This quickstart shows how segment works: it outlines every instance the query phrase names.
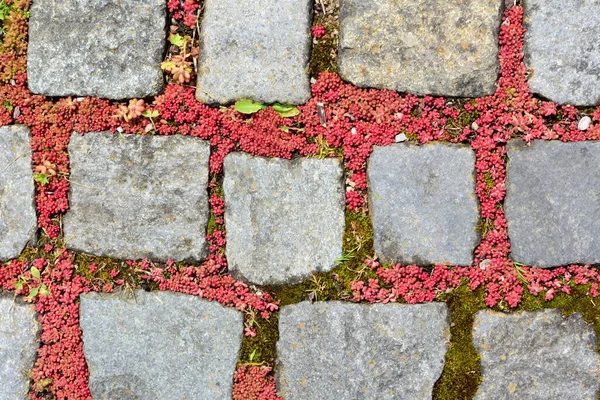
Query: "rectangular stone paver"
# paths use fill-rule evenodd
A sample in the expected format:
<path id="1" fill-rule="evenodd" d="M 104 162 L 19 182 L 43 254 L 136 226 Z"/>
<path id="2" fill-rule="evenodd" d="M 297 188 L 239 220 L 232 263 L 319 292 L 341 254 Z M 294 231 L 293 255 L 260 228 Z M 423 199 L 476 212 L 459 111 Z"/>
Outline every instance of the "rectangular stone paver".
<path id="1" fill-rule="evenodd" d="M 306 102 L 310 96 L 310 85 L 307 71 L 311 48 L 310 27 L 312 20 L 312 0 L 207 0 L 204 4 L 205 10 L 202 22 L 200 39 L 199 72 L 197 94 L 198 100 L 207 103 L 229 103 L 241 98 L 251 98 L 257 101 L 268 103 L 285 103 L 298 104 Z"/>
<path id="2" fill-rule="evenodd" d="M 279 319 L 279 327 L 277 385 L 279 394 L 286 400 L 343 399 L 431 399 L 433 386 L 441 374 L 449 339 L 449 317 L 446 305 L 438 303 L 419 305 L 379 304 L 372 305 L 333 302 L 305 303 L 282 307 Z"/>
<path id="3" fill-rule="evenodd" d="M 112 99 L 143 97 L 159 94 L 164 85 L 162 72 L 160 68 L 166 44 L 166 0 L 34 0 L 31 7 L 27 61 L 29 89 L 34 93 L 52 96 L 94 96 Z"/>
<path id="4" fill-rule="evenodd" d="M 600 376 L 599 372 L 600 358 L 596 351 L 598 343 L 593 326 L 586 324 L 580 314 L 574 314 L 566 320 L 557 309 L 549 309 L 536 312 L 520 312 L 508 314 L 490 311 L 481 311 L 476 314 L 473 333 L 473 343 L 481 356 L 481 371 L 483 380 L 475 397 L 476 400 L 493 399 L 536 400 L 562 399 L 587 400 L 596 399 L 600 388 Z"/>
<path id="5" fill-rule="evenodd" d="M 530 90 L 560 104 L 587 105 L 600 105 L 600 86 L 598 82 L 600 71 L 600 1 L 528 0 L 523 2 L 525 28 L 524 47 L 525 63 L 531 72 L 528 83 Z"/>
<path id="6" fill-rule="evenodd" d="M 224 181 L 225 219 L 227 230 L 226 254 L 231 272 L 251 282 L 261 284 L 291 283 L 319 271 L 328 271 L 333 268 L 335 260 L 342 255 L 342 240 L 344 229 L 344 211 L 343 172 L 339 161 L 335 159 L 320 159 L 300 158 L 293 161 L 250 156 L 242 153 L 231 153 L 224 160 Z"/>
<path id="7" fill-rule="evenodd" d="M 421 94 L 476 97 L 493 94 L 499 70 L 498 58 L 498 34 L 504 0 L 470 0 L 456 1 L 434 0 L 340 0 L 340 20 L 339 71 L 342 78 L 362 87 L 374 87 Z"/>
<path id="8" fill-rule="evenodd" d="M 34 365 L 38 346 L 38 337 L 41 329 L 36 317 L 33 305 L 15 302 L 12 295 L 0 295 L 0 400 L 26 400 L 29 387 L 29 372 Z"/>
<path id="9" fill-rule="evenodd" d="M 14 258 L 20 255 L 27 243 L 34 240 L 36 235 L 37 223 L 34 201 L 35 197 L 29 129 L 23 125 L 0 127 L 0 260 Z"/>
<path id="10" fill-rule="evenodd" d="M 534 141 L 528 145 L 519 138 L 508 143 L 507 192 L 504 206 L 508 225 L 508 232 L 511 243 L 512 258 L 516 261 L 540 267 L 548 267 L 574 263 L 600 263 L 600 142 L 563 143 L 558 141 Z"/>
<path id="11" fill-rule="evenodd" d="M 369 200 L 371 207 L 374 231 L 374 246 L 377 253 L 386 262 L 416 263 L 421 265 L 438 264 L 471 265 L 472 253 L 480 238 L 476 229 L 479 213 L 475 192 L 475 156 L 469 146 L 437 143 L 418 146 L 404 143 L 385 147 L 375 147 L 368 164 Z"/>
<path id="12" fill-rule="evenodd" d="M 84 351 L 90 374 L 90 388 L 94 399 L 119 399 L 176 400 L 187 399 L 210 400 L 231 399 L 233 376 L 240 347 L 243 329 L 243 315 L 239 311 L 224 307 L 218 303 L 206 301 L 194 296 L 168 292 L 155 292 L 135 291 L 135 299 L 124 299 L 122 294 L 85 294 L 81 296 L 80 321 L 83 333 Z"/>
<path id="13" fill-rule="evenodd" d="M 64 219 L 64 231 L 66 244 L 69 248 L 97 255 L 128 259 L 150 258 L 164 261 L 168 259 L 198 261 L 206 257 L 207 249 L 205 236 L 209 213 L 207 188 L 210 145 L 206 142 L 193 137 L 124 135 L 102 132 L 82 135 L 73 133 L 69 146 L 69 153 L 71 169 L 70 207 Z"/>

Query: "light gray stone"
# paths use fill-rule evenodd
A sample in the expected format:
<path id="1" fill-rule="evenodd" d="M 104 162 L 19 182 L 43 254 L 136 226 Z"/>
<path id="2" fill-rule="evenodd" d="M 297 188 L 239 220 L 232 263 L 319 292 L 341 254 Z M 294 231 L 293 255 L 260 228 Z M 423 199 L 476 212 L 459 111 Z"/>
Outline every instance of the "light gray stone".
<path id="1" fill-rule="evenodd" d="M 578 123 L 578 129 L 582 131 L 586 131 L 590 126 L 592 122 L 592 119 L 588 116 L 583 116 Z"/>
<path id="2" fill-rule="evenodd" d="M 37 225 L 35 206 L 35 194 L 32 165 L 29 129 L 23 125 L 13 125 L 0 128 L 0 259 L 9 259 L 17 257 L 28 243 L 35 240 Z"/>
<path id="3" fill-rule="evenodd" d="M 600 73 L 600 1 L 526 0 L 524 4 L 524 13 L 525 29 L 524 46 L 525 64 L 531 71 L 528 84 L 531 91 L 560 104 L 587 105 L 600 105 L 600 85 L 598 85 L 598 77 Z"/>
<path id="4" fill-rule="evenodd" d="M 508 225 L 508 232 L 511 243 L 512 258 L 516 261 L 540 267 L 548 267 L 576 263 L 600 263 L 600 142 L 563 143 L 558 141 L 533 141 L 529 146 L 519 138 L 508 142 L 507 192 L 504 207 Z"/>
<path id="5" fill-rule="evenodd" d="M 207 103 L 229 103 L 241 98 L 249 98 L 266 103 L 281 103 L 298 104 L 306 102 L 310 96 L 310 86 L 308 72 L 308 66 L 311 48 L 310 29 L 312 21 L 312 0 L 207 0 L 204 4 L 205 10 L 201 25 L 198 86 L 196 95 L 199 101 Z"/>
<path id="6" fill-rule="evenodd" d="M 586 324 L 580 314 L 575 314 L 566 320 L 556 308 L 534 312 L 500 313 L 487 310 L 478 312 L 475 317 L 473 333 L 473 343 L 481 356 L 481 371 L 483 380 L 474 399 L 498 399 L 533 400 L 564 399 L 590 400 L 596 399 L 600 388 L 599 364 L 600 358 L 596 352 L 597 340 L 593 327 Z"/>
<path id="7" fill-rule="evenodd" d="M 26 400 L 29 387 L 29 372 L 34 364 L 38 347 L 38 337 L 41 329 L 36 317 L 33 305 L 15 302 L 11 295 L 0 295 L 0 381 L 1 385 L 0 394 L 0 400 Z"/>
<path id="8" fill-rule="evenodd" d="M 80 321 L 83 333 L 84 351 L 90 374 L 90 388 L 94 399 L 122 399 L 166 400 L 195 399 L 202 400 L 231 399 L 233 376 L 243 333 L 243 314 L 214 302 L 209 302 L 194 296 L 168 292 L 153 292 L 135 291 L 135 299 L 124 299 L 120 294 L 85 294 L 81 296 Z"/>
<path id="9" fill-rule="evenodd" d="M 447 305 L 434 303 L 419 305 L 382 304 L 369 305 L 333 302 L 303 303 L 282 307 L 279 319 L 277 385 L 279 393 L 285 400 L 310 399 L 431 399 L 433 385 L 441 374 L 450 336 Z"/>
<path id="10" fill-rule="evenodd" d="M 374 230 L 374 246 L 377 253 L 385 262 L 415 263 L 421 265 L 438 264 L 471 265 L 472 253 L 480 238 L 476 228 L 479 215 L 475 191 L 474 153 L 468 146 L 462 145 L 434 143 L 421 146 L 405 143 L 382 147 L 375 147 L 368 163 L 367 175 L 369 184 L 369 197 Z"/>
<path id="11" fill-rule="evenodd" d="M 339 160 L 302 158 L 294 160 L 270 159 L 239 153 L 231 153 L 224 160 L 224 181 L 225 219 L 227 230 L 227 242 L 226 253 L 231 273 L 254 283 L 265 284 L 291 283 L 319 271 L 328 271 L 333 268 L 335 260 L 342 255 L 342 240 L 344 229 L 344 202 L 343 173 Z"/>
<path id="12" fill-rule="evenodd" d="M 206 233 L 209 211 L 207 188 L 210 145 L 194 137 L 125 135 L 102 132 L 82 135 L 73 133 L 69 146 L 69 153 L 71 169 L 70 207 L 64 219 L 65 242 L 69 248 L 97 255 L 129 259 L 149 258 L 164 261 L 168 259 L 195 261 L 201 260 L 207 255 Z"/>
<path id="13" fill-rule="evenodd" d="M 94 96 L 112 99 L 121 99 L 156 95 L 163 89 L 164 82 L 160 65 L 166 45 L 166 0 L 34 0 L 31 7 L 27 61 L 28 82 L 30 90 L 35 93 L 52 96 Z"/>
<path id="14" fill-rule="evenodd" d="M 340 0 L 340 36 L 338 70 L 342 78 L 362 87 L 383 88 L 406 92 L 444 96 L 463 96 L 476 97 L 493 94 L 499 70 L 498 58 L 498 35 L 503 7 L 503 0 L 467 0 L 450 2 L 442 0 Z"/>

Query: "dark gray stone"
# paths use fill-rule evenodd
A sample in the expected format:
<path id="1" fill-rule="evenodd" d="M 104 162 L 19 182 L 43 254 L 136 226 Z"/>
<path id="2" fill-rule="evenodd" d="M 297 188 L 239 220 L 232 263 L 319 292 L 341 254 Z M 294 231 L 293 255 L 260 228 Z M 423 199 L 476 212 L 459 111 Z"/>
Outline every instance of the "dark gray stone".
<path id="1" fill-rule="evenodd" d="M 529 85 L 530 90 L 560 104 L 587 105 L 600 105 L 600 85 L 598 85 L 598 77 L 600 73 L 600 4 L 597 0 L 587 1 L 543 0 L 528 0 L 524 2 L 524 18 L 526 30 L 524 44 L 525 63 L 530 70 Z"/>
<path id="2" fill-rule="evenodd" d="M 342 78 L 362 87 L 383 88 L 406 92 L 444 96 L 463 96 L 476 97 L 493 94 L 499 70 L 498 58 L 498 35 L 503 7 L 503 0 L 466 0 L 449 2 L 442 0 L 340 0 L 340 36 L 338 69 Z"/>
<path id="3" fill-rule="evenodd" d="M 308 399 L 431 399 L 433 385 L 441 374 L 450 336 L 447 305 L 434 303 L 419 305 L 379 304 L 370 305 L 333 302 L 309 303 L 305 302 L 282 307 L 279 319 L 279 328 L 277 382 L 279 394 L 287 400 Z"/>
<path id="4" fill-rule="evenodd" d="M 52 96 L 94 96 L 112 99 L 152 96 L 158 94 L 164 86 L 162 72 L 160 68 L 166 43 L 166 0 L 34 0 L 31 7 L 27 61 L 29 89 L 35 93 Z"/>
<path id="5" fill-rule="evenodd" d="M 1 385 L 0 394 L 0 400 L 26 399 L 29 388 L 29 372 L 34 364 L 38 347 L 38 338 L 41 328 L 37 320 L 33 305 L 29 304 L 25 305 L 14 301 L 12 296 L 2 295 L 0 299 L 0 381 Z"/>
<path id="6" fill-rule="evenodd" d="M 209 211 L 207 188 L 210 145 L 194 137 L 123 135 L 102 132 L 82 135 L 73 133 L 69 146 L 69 153 L 71 169 L 70 208 L 64 219 L 65 242 L 69 248 L 97 255 L 129 259 L 149 258 L 164 261 L 170 258 L 175 261 L 185 260 L 194 261 L 202 260 L 207 255 L 206 233 Z"/>
<path id="7" fill-rule="evenodd" d="M 405 143 L 382 147 L 375 147 L 368 164 L 369 197 L 374 229 L 374 246 L 377 253 L 385 262 L 417 263 L 421 265 L 438 264 L 471 265 L 472 253 L 480 238 L 476 229 L 479 213 L 475 192 L 475 156 L 470 147 L 462 145 L 434 143 L 421 146 Z"/>
<path id="8" fill-rule="evenodd" d="M 593 327 L 586 324 L 580 314 L 575 314 L 566 320 L 557 309 L 548 309 L 536 312 L 520 312 L 508 314 L 489 311 L 481 311 L 476 314 L 473 332 L 473 343 L 481 356 L 481 371 L 483 380 L 474 399 L 503 399 L 528 400 L 571 399 L 591 400 L 596 399 L 600 385 L 599 365 L 600 359 L 596 352 L 597 340 Z"/>
<path id="9" fill-rule="evenodd" d="M 233 376 L 243 333 L 243 313 L 222 306 L 218 303 L 206 301 L 194 296 L 168 292 L 155 292 L 135 291 L 135 299 L 125 299 L 120 294 L 85 294 L 81 296 L 80 321 L 83 333 L 84 351 L 90 374 L 90 388 L 94 399 L 123 399 L 166 400 L 195 399 L 202 400 L 231 399 Z"/>
<path id="10" fill-rule="evenodd" d="M 294 160 L 270 159 L 232 152 L 224 160 L 224 181 L 225 219 L 227 230 L 226 256 L 232 273 L 251 282 L 261 284 L 291 283 L 319 271 L 328 271 L 333 268 L 335 260 L 342 255 L 342 240 L 344 229 L 344 202 L 343 173 L 339 160 L 302 158 Z"/>
<path id="11" fill-rule="evenodd" d="M 600 263 L 600 142 L 563 143 L 558 141 L 534 141 L 529 145 L 519 139 L 508 142 L 507 192 L 504 207 L 508 225 L 508 232 L 511 242 L 512 258 L 516 261 L 540 267 L 548 267 L 576 263 Z"/>
<path id="12" fill-rule="evenodd" d="M 306 102 L 310 96 L 310 85 L 308 73 L 308 66 L 311 48 L 310 29 L 312 21 L 312 0 L 256 0 L 239 2 L 239 0 L 207 0 L 204 5 L 205 10 L 201 26 L 198 85 L 196 95 L 199 101 L 206 103 L 229 103 L 241 98 L 249 98 L 266 103 L 281 103 L 298 104 Z"/>
<path id="13" fill-rule="evenodd" d="M 0 259 L 10 259 L 19 256 L 25 246 L 35 240 L 37 225 L 36 212 L 34 203 L 35 195 L 29 136 L 29 129 L 23 125 L 13 125 L 0 128 Z"/>

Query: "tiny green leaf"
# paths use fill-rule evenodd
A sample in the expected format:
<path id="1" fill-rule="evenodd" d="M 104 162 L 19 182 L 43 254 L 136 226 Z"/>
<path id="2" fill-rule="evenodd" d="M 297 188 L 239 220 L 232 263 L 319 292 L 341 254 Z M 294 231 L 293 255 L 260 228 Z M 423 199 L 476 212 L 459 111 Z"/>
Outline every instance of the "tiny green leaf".
<path id="1" fill-rule="evenodd" d="M 41 284 L 39 293 L 40 293 L 41 296 L 48 296 L 50 293 L 46 285 L 42 284 Z"/>
<path id="2" fill-rule="evenodd" d="M 285 126 L 281 126 L 280 128 L 283 132 L 288 133 L 289 133 L 289 127 Z"/>
<path id="3" fill-rule="evenodd" d="M 16 281 L 14 285 L 17 290 L 22 290 L 23 288 L 23 281 Z"/>
<path id="4" fill-rule="evenodd" d="M 38 173 L 34 173 L 34 179 L 35 181 L 40 183 L 43 187 L 44 186 L 49 183 L 48 177 L 46 174 Z"/>
<path id="5" fill-rule="evenodd" d="M 30 272 L 33 277 L 39 280 L 40 278 L 40 272 L 37 267 L 32 267 Z"/>
<path id="6" fill-rule="evenodd" d="M 292 105 L 283 105 L 277 103 L 273 105 L 273 109 L 283 118 L 292 117 L 296 116 L 300 114 L 300 110 L 296 107 Z"/>
<path id="7" fill-rule="evenodd" d="M 249 361 L 252 362 L 254 360 L 257 350 L 258 349 L 254 349 L 252 353 L 251 353 L 249 357 Z"/>
<path id="8" fill-rule="evenodd" d="M 4 107 L 10 112 L 12 112 L 14 107 L 10 104 L 11 103 L 5 100 L 3 103 Z"/>
<path id="9" fill-rule="evenodd" d="M 31 300 L 32 299 L 37 295 L 39 291 L 39 287 L 35 287 L 30 289 L 29 296 L 27 298 Z"/>
<path id="10" fill-rule="evenodd" d="M 151 111 L 149 110 L 145 110 L 147 111 L 142 112 L 142 116 L 149 118 L 156 118 L 159 116 L 159 112 L 155 110 Z"/>
<path id="11" fill-rule="evenodd" d="M 262 103 L 256 102 L 254 102 L 250 99 L 240 99 L 242 100 L 238 100 L 235 104 L 235 109 L 239 112 L 245 114 L 252 114 L 266 107 Z"/>
<path id="12" fill-rule="evenodd" d="M 169 39 L 170 43 L 176 46 L 181 48 L 185 46 L 186 40 L 187 39 L 178 34 L 173 34 L 175 35 L 170 35 Z"/>

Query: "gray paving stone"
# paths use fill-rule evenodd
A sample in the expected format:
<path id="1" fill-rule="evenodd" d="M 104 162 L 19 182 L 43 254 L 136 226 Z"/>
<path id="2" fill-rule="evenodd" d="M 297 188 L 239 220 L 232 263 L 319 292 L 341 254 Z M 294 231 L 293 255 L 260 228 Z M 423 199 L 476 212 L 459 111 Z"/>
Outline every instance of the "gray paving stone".
<path id="1" fill-rule="evenodd" d="M 333 268 L 335 260 L 342 255 L 342 240 L 344 229 L 344 203 L 343 172 L 338 160 L 332 159 L 325 160 L 302 158 L 294 160 L 270 159 L 233 152 L 224 159 L 224 182 L 225 218 L 228 240 L 226 250 L 230 271 L 235 275 L 254 283 L 263 284 L 291 283 L 318 271 L 327 271 Z"/>
<path id="2" fill-rule="evenodd" d="M 0 127 L 0 260 L 14 258 L 20 255 L 27 243 L 35 240 L 37 225 L 35 206 L 35 194 L 29 134 L 29 129 L 22 125 Z"/>
<path id="3" fill-rule="evenodd" d="M 83 333 L 84 350 L 90 373 L 90 388 L 94 399 L 127 399 L 166 400 L 195 399 L 202 400 L 231 399 L 233 376 L 243 333 L 243 313 L 193 296 L 169 292 L 153 292 L 135 291 L 135 299 L 124 299 L 124 294 L 85 294 L 81 296 L 80 321 Z"/>
<path id="4" fill-rule="evenodd" d="M 285 400 L 314 399 L 431 399 L 433 385 L 441 374 L 449 339 L 449 320 L 447 306 L 442 303 L 417 305 L 383 304 L 366 305 L 337 302 L 325 302 L 305 303 L 282 307 L 279 319 L 277 385 L 279 393 Z"/>
<path id="5" fill-rule="evenodd" d="M 207 0 L 201 26 L 198 87 L 196 95 L 199 101 L 207 103 L 229 103 L 241 98 L 248 98 L 267 103 L 275 102 L 297 104 L 306 102 L 310 96 L 310 87 L 308 69 L 311 46 L 310 28 L 312 21 L 312 0 L 257 0 L 241 2 L 237 0 Z"/>
<path id="6" fill-rule="evenodd" d="M 480 238 L 476 228 L 479 215 L 475 191 L 474 153 L 468 146 L 436 143 L 419 146 L 404 143 L 383 147 L 375 147 L 368 164 L 369 198 L 374 229 L 374 246 L 377 253 L 386 262 L 414 263 L 422 265 L 439 264 L 470 265 L 472 261 L 472 253 Z"/>
<path id="7" fill-rule="evenodd" d="M 467 0 L 450 2 L 442 0 L 340 0 L 340 36 L 338 69 L 342 78 L 362 87 L 374 87 L 421 94 L 476 97 L 493 94 L 499 70 L 498 57 L 498 36 L 504 0 Z"/>
<path id="8" fill-rule="evenodd" d="M 129 259 L 149 258 L 163 261 L 167 259 L 197 261 L 202 259 L 207 255 L 206 230 L 209 214 L 207 187 L 208 177 L 209 144 L 196 138 L 180 136 L 157 136 L 123 135 L 101 132 L 82 135 L 73 133 L 69 146 L 71 171 L 70 208 L 64 219 L 65 242 L 69 248 L 97 255 Z"/>
<path id="9" fill-rule="evenodd" d="M 599 371 L 600 359 L 596 351 L 597 340 L 593 327 L 586 324 L 580 314 L 574 314 L 566 320 L 557 309 L 548 309 L 536 312 L 520 312 L 508 314 L 489 311 L 481 311 L 476 314 L 473 333 L 473 343 L 481 356 L 481 371 L 483 380 L 474 399 L 504 399 L 533 400 L 564 399 L 591 400 L 596 399 L 600 388 L 600 378 Z"/>
<path id="10" fill-rule="evenodd" d="M 532 70 L 529 79 L 530 90 L 560 104 L 587 105 L 600 105 L 600 87 L 597 82 L 600 71 L 600 4 L 597 0 L 589 1 L 539 0 L 528 0 L 524 2 L 525 24 L 524 53 L 526 66 Z"/>
<path id="11" fill-rule="evenodd" d="M 508 142 L 507 192 L 504 207 L 508 225 L 508 232 L 511 243 L 512 258 L 516 261 L 540 267 L 548 267 L 574 263 L 600 263 L 600 142 L 563 143 L 558 141 L 533 141 L 529 146 L 519 139 Z"/>
<path id="12" fill-rule="evenodd" d="M 80 0 L 76 1 L 54 0 L 36 0 L 32 3 L 29 28 L 28 65 L 28 82 L 30 90 L 35 93 L 52 96 L 94 96 L 112 99 L 143 97 L 159 94 L 164 85 L 162 73 L 160 68 L 166 43 L 166 2 L 162 0 Z"/>
<path id="13" fill-rule="evenodd" d="M 38 337 L 41 329 L 36 317 L 33 305 L 15 302 L 12 295 L 0 295 L 0 381 L 1 385 L 0 394 L 0 400 L 26 399 L 29 388 L 29 372 L 34 364 L 38 347 Z"/>

